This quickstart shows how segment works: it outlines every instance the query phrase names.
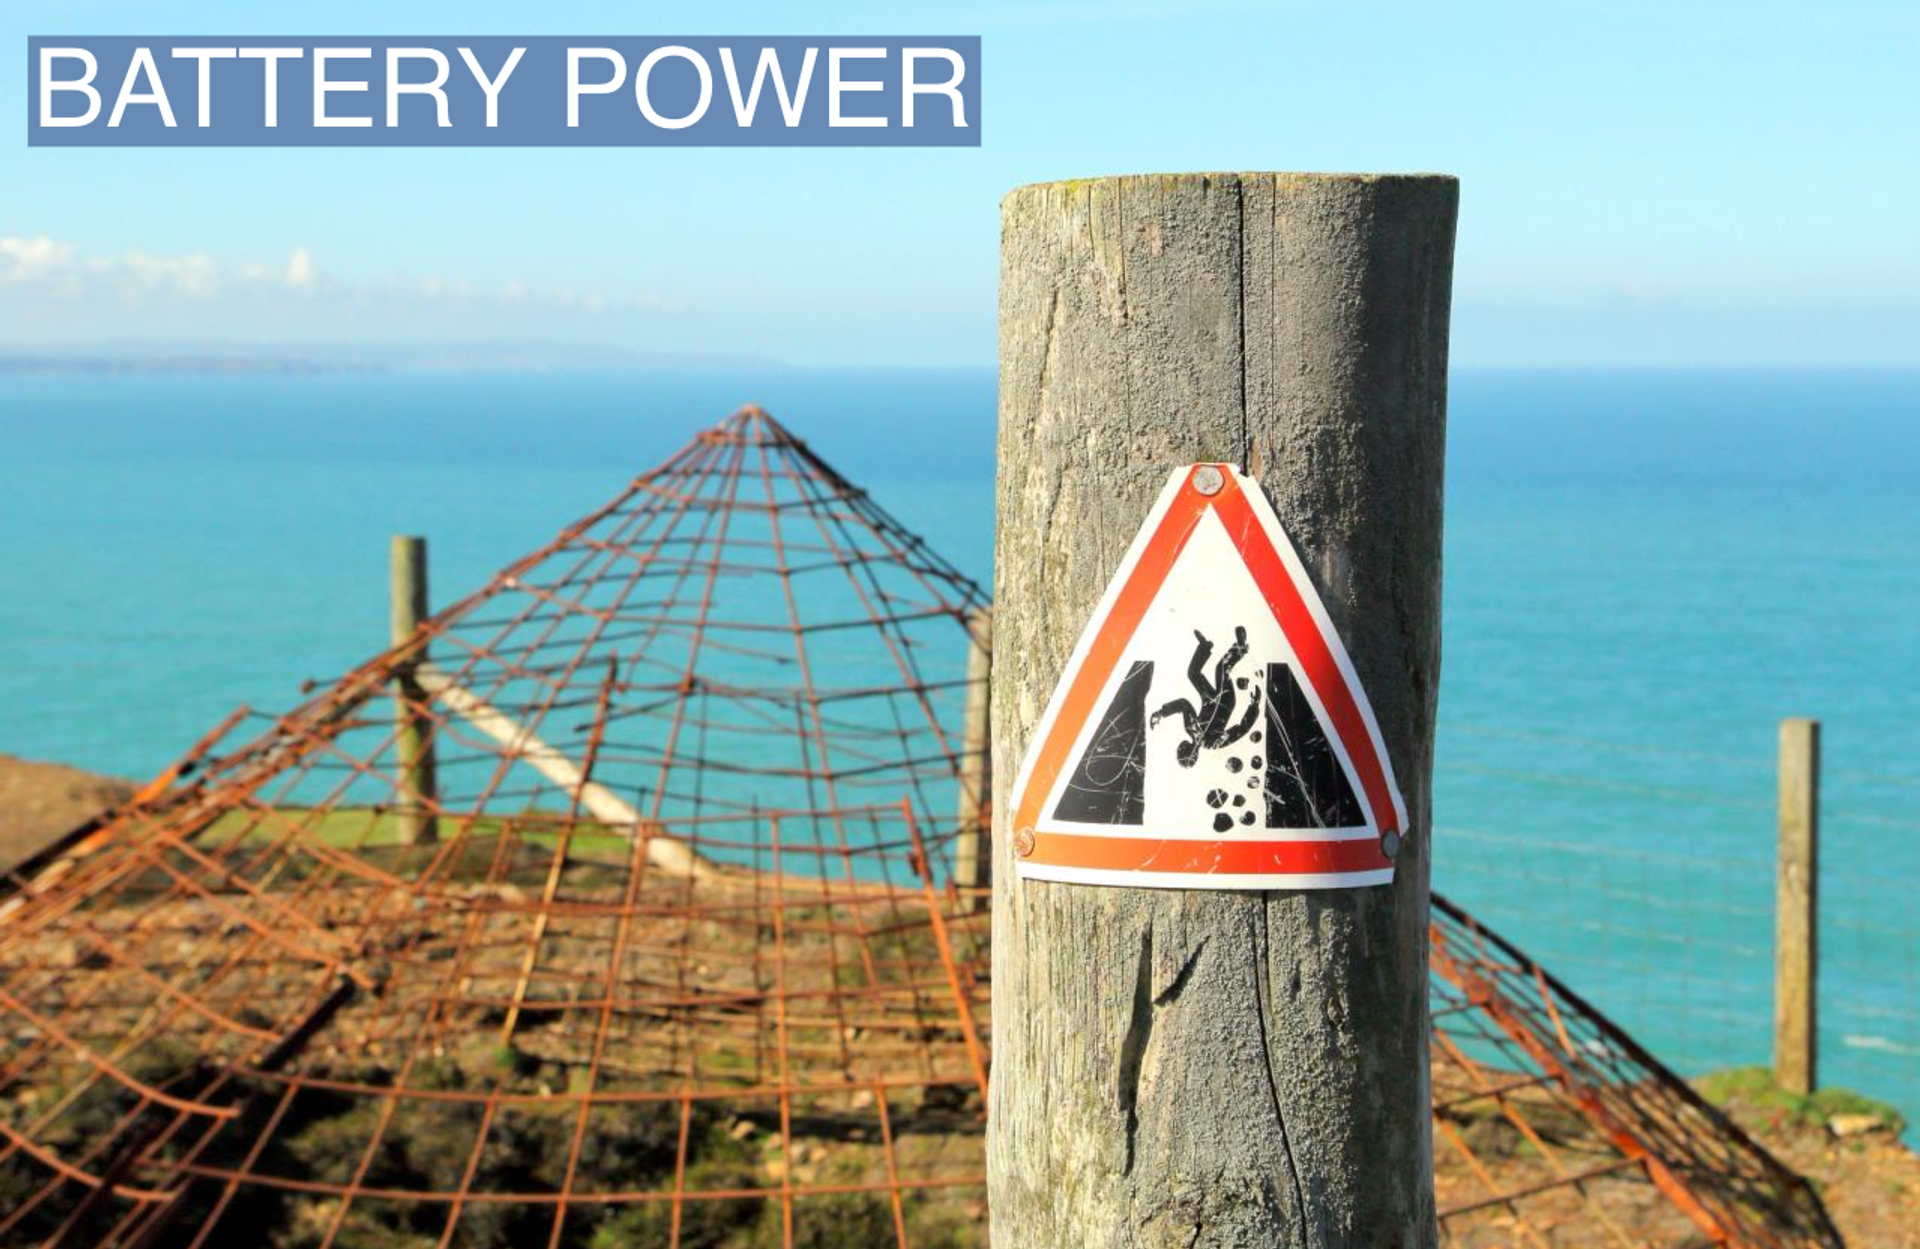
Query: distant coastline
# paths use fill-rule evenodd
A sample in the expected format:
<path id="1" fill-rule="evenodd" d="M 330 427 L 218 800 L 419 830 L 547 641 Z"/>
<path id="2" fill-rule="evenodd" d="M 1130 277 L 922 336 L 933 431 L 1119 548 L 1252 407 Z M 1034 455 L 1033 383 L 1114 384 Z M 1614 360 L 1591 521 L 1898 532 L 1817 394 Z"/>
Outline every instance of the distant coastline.
<path id="1" fill-rule="evenodd" d="M 179 374 L 202 375 L 296 375 L 387 372 L 390 366 L 367 362 L 313 360 L 270 357 L 204 357 L 198 356 L 130 358 L 102 357 L 32 356 L 0 356 L 0 374 L 39 376 L 141 376 Z"/>
<path id="2" fill-rule="evenodd" d="M 253 375 L 317 375 L 403 372 L 477 372 L 624 369 L 780 368 L 782 363 L 762 357 L 644 352 L 606 345 L 531 341 L 454 341 L 409 343 L 262 343 L 258 344 L 113 342 L 42 346 L 36 349 L 0 352 L 0 375 L 60 376 Z"/>

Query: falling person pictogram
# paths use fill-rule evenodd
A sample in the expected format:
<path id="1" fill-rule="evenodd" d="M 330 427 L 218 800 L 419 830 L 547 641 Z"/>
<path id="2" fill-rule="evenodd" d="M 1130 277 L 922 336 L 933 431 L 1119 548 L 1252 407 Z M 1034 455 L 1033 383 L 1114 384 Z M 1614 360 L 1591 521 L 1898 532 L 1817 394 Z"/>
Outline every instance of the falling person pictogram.
<path id="1" fill-rule="evenodd" d="M 1206 677 L 1206 664 L 1213 651 L 1213 642 L 1197 629 L 1193 631 L 1197 643 L 1188 667 L 1188 679 L 1199 698 L 1199 707 L 1185 698 L 1169 701 L 1151 716 L 1148 727 L 1155 728 L 1168 716 L 1179 714 L 1187 739 L 1176 746 L 1176 758 L 1182 767 L 1194 767 L 1203 749 L 1224 749 L 1248 735 L 1259 717 L 1260 695 L 1257 687 L 1251 689 L 1246 711 L 1237 724 L 1232 721 L 1239 690 L 1248 686 L 1246 679 L 1235 680 L 1231 672 L 1249 652 L 1246 628 L 1236 627 L 1234 641 L 1216 663 L 1211 681 Z"/>

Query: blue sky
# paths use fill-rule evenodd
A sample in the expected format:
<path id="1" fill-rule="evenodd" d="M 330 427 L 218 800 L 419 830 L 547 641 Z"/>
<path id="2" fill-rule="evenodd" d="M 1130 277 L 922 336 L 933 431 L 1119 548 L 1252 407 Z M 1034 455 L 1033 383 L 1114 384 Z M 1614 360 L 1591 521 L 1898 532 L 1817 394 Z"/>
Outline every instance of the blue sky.
<path id="1" fill-rule="evenodd" d="M 802 364 L 988 364 L 993 360 L 998 197 L 1021 182 L 1106 173 L 1212 168 L 1439 170 L 1462 177 L 1454 353 L 1459 364 L 1920 364 L 1920 169 L 1911 158 L 1920 101 L 1920 6 L 1909 3 L 1367 3 L 1001 3 L 974 5 L 328 3 L 324 6 L 11 0 L 0 14 L 10 53 L 0 57 L 0 201 L 0 335 L 5 343 L 555 340 L 658 353 L 766 357 Z M 984 146 L 957 150 L 62 150 L 25 147 L 25 39 L 64 34 L 982 34 Z"/>

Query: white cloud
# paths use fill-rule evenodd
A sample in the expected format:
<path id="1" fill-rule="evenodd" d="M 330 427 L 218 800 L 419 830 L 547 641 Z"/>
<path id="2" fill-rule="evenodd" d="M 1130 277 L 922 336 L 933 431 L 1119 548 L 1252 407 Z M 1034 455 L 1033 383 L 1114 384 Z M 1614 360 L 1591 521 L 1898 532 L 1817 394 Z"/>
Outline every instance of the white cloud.
<path id="1" fill-rule="evenodd" d="M 684 300 L 650 291 L 598 291 L 569 286 L 539 287 L 517 279 L 486 288 L 459 277 L 395 275 L 366 282 L 340 282 L 322 271 L 307 245 L 292 245 L 283 265 L 257 259 L 221 260 L 202 250 L 168 256 L 135 249 L 118 256 L 89 255 L 73 243 L 43 235 L 0 235 L 0 304 L 58 302 L 85 316 L 89 308 L 149 309 L 167 300 L 216 310 L 231 305 L 251 315 L 295 293 L 319 315 L 331 308 L 346 316 L 349 308 L 383 306 L 399 310 L 428 303 L 448 314 L 503 315 L 516 307 L 529 314 L 560 309 L 586 315 L 617 313 L 648 315 L 689 311 Z"/>
<path id="2" fill-rule="evenodd" d="M 285 282 L 290 288 L 301 289 L 312 287 L 317 279 L 317 272 L 310 251 L 304 246 L 296 246 L 291 252 L 285 271 Z"/>
<path id="3" fill-rule="evenodd" d="M 122 271 L 141 291 L 167 287 L 194 298 L 206 298 L 215 294 L 218 283 L 217 267 L 212 258 L 201 252 L 177 257 L 151 256 L 137 250 L 128 252 L 119 265 Z"/>
<path id="4" fill-rule="evenodd" d="M 0 284 L 28 283 L 67 271 L 73 266 L 76 252 L 72 244 L 54 241 L 44 234 L 30 238 L 14 237 L 0 237 Z"/>
<path id="5" fill-rule="evenodd" d="M 135 248 L 118 257 L 83 255 L 74 244 L 41 236 L 0 236 L 0 285 L 74 300 L 104 293 L 135 297 L 160 291 L 206 299 L 218 293 L 222 283 L 222 269 L 212 256 L 200 251 L 177 256 L 155 255 Z M 251 267 L 242 265 L 235 273 L 239 279 L 247 279 Z"/>

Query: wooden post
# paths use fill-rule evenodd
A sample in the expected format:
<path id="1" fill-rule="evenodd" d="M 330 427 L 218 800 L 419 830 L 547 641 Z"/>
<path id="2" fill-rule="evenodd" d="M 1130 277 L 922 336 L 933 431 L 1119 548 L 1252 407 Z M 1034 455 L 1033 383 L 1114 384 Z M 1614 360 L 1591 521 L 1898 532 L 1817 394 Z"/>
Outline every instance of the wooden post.
<path id="1" fill-rule="evenodd" d="M 1242 1245 L 1417 1249 L 1435 1244 L 1426 1013 L 1430 782 L 1438 659 L 1446 353 L 1457 182 L 1441 176 L 1190 175 L 1113 178 L 1022 187 L 1002 202 L 998 531 L 993 712 L 996 816 L 993 930 L 994 1046 L 987 1160 L 995 1247 Z M 1034 727 L 1080 631 L 1172 468 L 1200 460 L 1239 462 L 1260 479 L 1301 554 L 1372 703 L 1412 820 L 1393 885 L 1344 891 L 1204 892 L 1019 881 L 1005 799 Z"/>
<path id="2" fill-rule="evenodd" d="M 1818 811 L 1820 725 L 1817 720 L 1790 718 L 1780 723 L 1775 1028 L 1775 1073 L 1781 1087 L 1804 1096 L 1817 1085 Z"/>
<path id="3" fill-rule="evenodd" d="M 987 808 L 990 795 L 990 732 L 989 719 L 991 667 L 991 610 L 982 606 L 967 615 L 969 637 L 966 696 L 960 766 L 955 857 L 956 884 L 964 889 L 981 889 L 989 883 L 990 858 L 985 843 L 991 815 Z"/>
<path id="4" fill-rule="evenodd" d="M 432 842 L 437 838 L 437 821 L 431 806 L 437 799 L 436 767 L 432 736 L 432 719 L 416 710 L 428 697 L 417 676 L 417 666 L 427 660 L 424 646 L 395 675 L 396 716 L 397 838 L 402 845 Z M 397 646 L 412 638 L 421 622 L 429 615 L 426 539 L 416 536 L 394 535 L 390 545 L 391 642 Z"/>

